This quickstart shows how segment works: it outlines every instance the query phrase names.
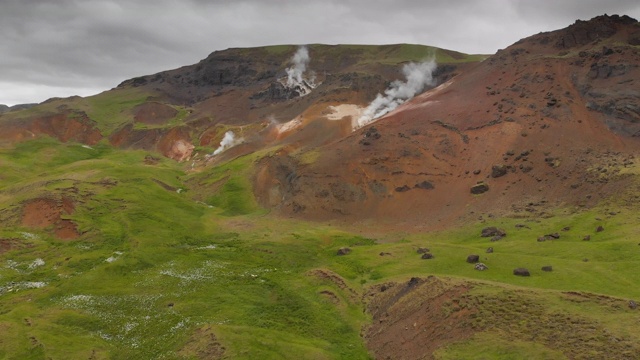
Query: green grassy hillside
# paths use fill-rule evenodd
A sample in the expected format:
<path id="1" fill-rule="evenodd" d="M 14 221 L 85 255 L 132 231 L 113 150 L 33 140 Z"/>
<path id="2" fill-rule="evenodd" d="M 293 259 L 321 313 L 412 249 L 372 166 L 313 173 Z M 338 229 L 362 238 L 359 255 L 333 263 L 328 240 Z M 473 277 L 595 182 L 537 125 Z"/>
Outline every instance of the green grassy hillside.
<path id="1" fill-rule="evenodd" d="M 0 357 L 8 359 L 186 359 L 223 357 L 237 359 L 370 359 L 360 333 L 370 321 L 362 295 L 371 285 L 433 275 L 473 282 L 472 297 L 486 299 L 478 309 L 487 318 L 510 306 L 491 307 L 492 302 L 519 297 L 550 306 L 549 312 L 565 313 L 588 321 L 627 341 L 640 341 L 640 333 L 624 305 L 627 299 L 640 299 L 640 291 L 633 281 L 640 269 L 638 222 L 632 209 L 604 207 L 582 212 L 561 209 L 547 219 L 497 219 L 446 232 L 407 235 L 398 240 L 399 234 L 369 239 L 326 225 L 274 218 L 256 205 L 248 177 L 256 156 L 241 157 L 221 166 L 208 168 L 198 173 L 187 173 L 183 165 L 163 158 L 152 165 L 145 163 L 146 152 L 117 150 L 105 145 L 90 147 L 43 138 L 0 151 L 0 216 L 3 226 L 0 232 L 4 251 L 0 257 Z M 552 346 L 536 339 L 509 341 L 503 338 L 509 322 L 490 330 L 476 323 L 479 333 L 472 338 L 439 350 L 438 357 L 448 359 L 468 357 L 518 359 L 538 352 L 540 358 L 563 358 L 564 345 Z M 23 225 L 25 203 L 36 198 L 71 199 L 76 210 L 60 216 L 77 224 L 79 237 L 66 241 L 53 236 L 53 227 L 38 228 Z M 577 303 L 558 300 L 563 291 L 603 294 L 619 300 L 614 309 L 590 302 Z M 501 227 L 509 234 L 495 243 L 479 236 L 482 228 L 489 225 Z M 480 272 L 464 261 L 469 254 L 479 254 L 489 270 Z M 524 333 L 541 326 L 535 318 L 514 323 Z M 423 261 L 415 249 L 427 246 L 436 258 Z M 537 236 L 559 231 L 560 239 L 538 243 Z M 514 267 L 528 267 L 531 277 L 516 277 L 511 274 Z M 346 256 L 335 255 L 342 246 L 353 250 Z M 553 272 L 541 272 L 541 266 L 553 265 Z M 596 233 L 596 226 L 603 226 L 605 231 Z M 194 189 L 209 189 L 208 195 Z M 581 240 L 590 233 L 591 241 Z M 493 253 L 484 252 L 491 245 Z"/>

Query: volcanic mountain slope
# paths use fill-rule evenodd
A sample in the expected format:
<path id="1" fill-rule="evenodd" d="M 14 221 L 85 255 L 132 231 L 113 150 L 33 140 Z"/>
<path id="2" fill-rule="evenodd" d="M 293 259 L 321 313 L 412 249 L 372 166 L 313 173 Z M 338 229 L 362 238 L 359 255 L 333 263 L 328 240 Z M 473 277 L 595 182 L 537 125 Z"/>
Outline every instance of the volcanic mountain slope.
<path id="1" fill-rule="evenodd" d="M 315 162 L 302 164 L 286 154 L 264 160 L 256 178 L 256 194 L 265 206 L 278 208 L 283 213 L 311 219 L 388 220 L 401 226 L 440 228 L 485 216 L 537 213 L 559 206 L 587 206 L 625 190 L 631 183 L 629 173 L 640 145 L 636 137 L 640 134 L 640 49 L 638 45 L 640 25 L 632 18 L 604 15 L 585 22 L 579 21 L 565 29 L 536 35 L 522 40 L 433 89 L 418 96 L 372 124 L 317 150 Z"/>
<path id="2" fill-rule="evenodd" d="M 295 125 L 312 122 L 330 112 L 330 105 L 348 103 L 363 106 L 391 81 L 399 77 L 400 64 L 410 61 L 421 61 L 433 58 L 441 64 L 435 75 L 441 82 L 461 71 L 466 65 L 484 58 L 425 46 L 404 44 L 384 46 L 341 45 L 337 46 L 313 45 L 302 48 L 294 46 L 276 46 L 247 49 L 232 49 L 215 52 L 197 64 L 125 81 L 116 88 L 98 95 L 86 98 L 51 99 L 30 110 L 6 114 L 0 118 L 0 140 L 9 143 L 33 138 L 43 134 L 56 137 L 63 141 L 73 140 L 85 143 L 104 137 L 115 147 L 157 151 L 178 161 L 193 157 L 195 147 L 208 151 L 215 149 L 227 130 L 232 130 L 253 145 L 245 151 L 253 151 L 278 141 Z M 322 143 L 350 132 L 350 125 L 345 127 L 338 121 L 325 128 L 324 135 L 314 134 L 305 138 L 315 138 L 311 145 Z M 293 62 L 292 56 L 303 49 L 306 56 Z M 99 130 L 99 135 L 93 134 L 94 130 Z"/>
<path id="3" fill-rule="evenodd" d="M 27 110 L 0 116 L 0 307 L 0 357 L 12 359 L 249 359 L 492 358 L 563 359 L 636 359 L 639 351 L 638 300 L 639 249 L 637 140 L 638 106 L 638 23 L 629 17 L 603 16 L 564 29 L 527 38 L 487 59 L 436 49 L 436 86 L 371 124 L 358 127 L 365 106 L 397 78 L 406 62 L 426 59 L 433 49 L 419 46 L 309 46 L 306 73 L 292 60 L 305 58 L 303 49 L 293 46 L 230 50 L 216 53 L 196 65 L 130 80 L 95 97 L 54 99 Z M 212 156 L 219 142 L 232 146 Z M 338 226 L 308 219 L 341 221 Z"/>

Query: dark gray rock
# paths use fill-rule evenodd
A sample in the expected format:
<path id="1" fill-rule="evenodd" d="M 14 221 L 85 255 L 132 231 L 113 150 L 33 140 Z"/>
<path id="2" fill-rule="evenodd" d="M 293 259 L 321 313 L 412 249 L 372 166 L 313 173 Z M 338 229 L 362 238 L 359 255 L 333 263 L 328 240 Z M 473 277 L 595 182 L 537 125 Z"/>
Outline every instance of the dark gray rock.
<path id="1" fill-rule="evenodd" d="M 513 274 L 517 276 L 530 276 L 530 272 L 525 268 L 517 268 L 513 270 Z"/>
<path id="2" fill-rule="evenodd" d="M 496 227 L 487 227 L 482 229 L 481 233 L 481 237 L 493 237 L 497 236 L 504 237 L 508 234 L 505 231 Z"/>
<path id="3" fill-rule="evenodd" d="M 489 190 L 489 186 L 485 183 L 484 182 L 480 182 L 475 185 L 471 187 L 470 192 L 477 195 L 480 194 L 487 192 Z"/>
<path id="4" fill-rule="evenodd" d="M 404 185 L 400 187 L 396 187 L 395 190 L 397 192 L 405 192 L 411 190 L 410 186 Z"/>
<path id="5" fill-rule="evenodd" d="M 479 255 L 471 254 L 473 255 L 468 255 L 467 259 L 465 260 L 469 263 L 475 263 L 479 262 L 480 257 Z"/>
<path id="6" fill-rule="evenodd" d="M 427 248 L 423 247 L 419 247 L 416 251 L 418 254 L 422 254 L 430 252 L 431 251 Z"/>
<path id="7" fill-rule="evenodd" d="M 423 181 L 413 186 L 418 189 L 429 190 L 434 189 L 434 185 L 431 182 L 427 181 Z"/>
<path id="8" fill-rule="evenodd" d="M 423 259 L 433 259 L 434 257 L 434 255 L 430 253 L 425 253 L 420 257 Z"/>
<path id="9" fill-rule="evenodd" d="M 349 254 L 352 250 L 351 249 L 347 247 L 342 247 L 344 248 L 340 248 L 337 252 L 337 255 L 341 256 Z"/>
<path id="10" fill-rule="evenodd" d="M 493 247 L 489 247 L 488 249 L 487 247 L 486 253 L 493 253 L 494 250 Z"/>
<path id="11" fill-rule="evenodd" d="M 492 178 L 496 178 L 501 177 L 507 174 L 508 168 L 506 165 L 493 165 L 492 168 L 491 176 Z"/>
<path id="12" fill-rule="evenodd" d="M 551 272 L 553 270 L 552 267 L 553 266 L 544 266 L 540 269 L 543 271 L 547 272 Z"/>

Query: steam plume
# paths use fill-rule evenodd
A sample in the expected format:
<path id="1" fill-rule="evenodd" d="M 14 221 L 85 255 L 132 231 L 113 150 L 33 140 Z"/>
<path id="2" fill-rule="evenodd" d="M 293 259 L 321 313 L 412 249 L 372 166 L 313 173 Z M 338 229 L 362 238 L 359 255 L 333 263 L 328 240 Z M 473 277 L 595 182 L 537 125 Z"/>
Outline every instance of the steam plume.
<path id="1" fill-rule="evenodd" d="M 291 60 L 292 66 L 286 69 L 287 75 L 287 86 L 291 87 L 293 86 L 302 84 L 303 79 L 303 75 L 306 70 L 308 64 L 310 60 L 308 50 L 306 46 L 300 46 L 294 55 Z"/>
<path id="2" fill-rule="evenodd" d="M 389 88 L 385 90 L 384 95 L 380 94 L 371 102 L 357 121 L 356 128 L 362 127 L 393 110 L 401 104 L 410 99 L 423 90 L 426 85 L 432 86 L 436 84 L 433 78 L 433 72 L 437 66 L 435 59 L 420 63 L 411 63 L 404 65 L 402 71 L 406 79 L 404 82 L 397 80 L 393 82 Z"/>
<path id="3" fill-rule="evenodd" d="M 236 145 L 242 141 L 242 139 L 237 139 L 233 131 L 227 131 L 224 136 L 221 142 L 220 141 L 220 145 L 212 154 L 212 155 L 216 155 L 233 146 Z"/>

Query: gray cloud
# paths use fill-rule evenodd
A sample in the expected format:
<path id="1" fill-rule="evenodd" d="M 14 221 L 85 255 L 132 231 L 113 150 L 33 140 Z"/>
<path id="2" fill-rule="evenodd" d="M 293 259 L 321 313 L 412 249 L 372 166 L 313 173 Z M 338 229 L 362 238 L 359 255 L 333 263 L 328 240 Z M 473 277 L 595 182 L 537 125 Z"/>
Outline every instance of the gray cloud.
<path id="1" fill-rule="evenodd" d="M 338 43 L 384 44 L 389 43 L 420 43 L 471 53 L 491 53 L 529 35 L 567 26 L 579 18 L 587 19 L 606 12 L 640 17 L 640 5 L 635 1 L 572 0 L 568 1 L 542 0 L 537 1 L 519 0 L 452 1 L 420 0 L 330 0 L 324 1 L 298 0 L 228 0 L 159 0 L 155 1 L 137 0 L 0 0 L 0 103 L 40 102 L 51 96 L 88 95 L 110 88 L 125 79 L 194 63 L 216 50 L 232 47 L 245 47 L 275 44 Z"/>

